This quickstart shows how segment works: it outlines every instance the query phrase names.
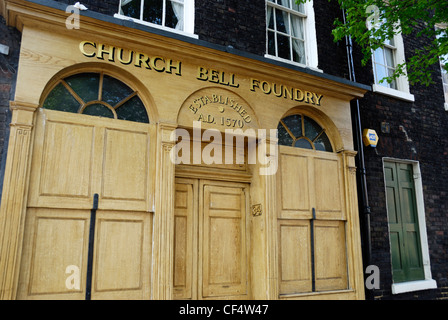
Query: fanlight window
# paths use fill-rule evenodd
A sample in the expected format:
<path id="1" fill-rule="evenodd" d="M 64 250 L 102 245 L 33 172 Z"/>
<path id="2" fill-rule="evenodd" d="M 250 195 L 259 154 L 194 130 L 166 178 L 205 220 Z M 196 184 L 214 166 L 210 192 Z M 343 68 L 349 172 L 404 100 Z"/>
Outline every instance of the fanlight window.
<path id="1" fill-rule="evenodd" d="M 103 73 L 81 73 L 62 79 L 48 95 L 42 107 L 48 109 L 103 117 L 145 123 L 150 123 L 146 109 L 137 92 L 128 87 L 125 83 Z"/>
<path id="2" fill-rule="evenodd" d="M 333 152 L 330 140 L 322 127 L 310 118 L 300 114 L 295 114 L 286 117 L 281 120 L 278 126 L 278 141 L 279 145 L 291 146 L 293 147 L 323 151 Z"/>

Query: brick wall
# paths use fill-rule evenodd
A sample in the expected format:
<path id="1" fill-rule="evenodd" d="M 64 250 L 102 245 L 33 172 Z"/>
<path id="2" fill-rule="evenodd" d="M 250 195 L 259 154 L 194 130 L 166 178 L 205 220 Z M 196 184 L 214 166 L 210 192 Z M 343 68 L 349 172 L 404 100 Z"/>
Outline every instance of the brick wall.
<path id="1" fill-rule="evenodd" d="M 381 272 L 381 289 L 374 292 L 374 296 L 378 299 L 448 299 L 448 210 L 448 170 L 447 166 L 448 144 L 447 136 L 448 132 L 448 113 L 444 109 L 444 98 L 438 62 L 432 68 L 435 83 L 428 87 L 420 85 L 411 85 L 410 90 L 415 98 L 415 102 L 407 102 L 373 93 L 369 93 L 360 101 L 362 127 L 376 130 L 379 136 L 379 143 L 376 149 L 367 149 L 365 154 L 370 206 L 371 208 L 372 264 L 379 265 Z M 392 281 L 388 227 L 384 180 L 382 162 L 383 157 L 390 157 L 394 158 L 419 161 L 421 171 L 432 277 L 437 281 L 438 289 L 413 292 L 396 295 L 391 295 L 391 285 Z M 412 36 L 403 36 L 406 57 L 410 55 L 415 48 L 422 47 L 427 39 L 418 39 Z M 374 81 L 370 64 L 356 73 L 360 75 L 358 80 L 368 84 Z M 381 122 L 387 122 L 390 126 L 390 133 L 381 133 Z"/>
<path id="2" fill-rule="evenodd" d="M 266 52 L 266 41 L 265 0 L 217 0 L 213 1 L 203 0 L 195 0 L 196 9 L 195 16 L 195 31 L 199 36 L 200 39 L 216 44 L 226 46 L 231 45 L 236 49 L 263 56 Z"/>
<path id="3" fill-rule="evenodd" d="M 444 100 L 439 63 L 430 68 L 434 73 L 433 79 L 435 83 L 428 87 L 419 85 L 410 86 L 410 90 L 415 98 L 415 102 L 407 102 L 369 91 L 360 102 L 362 128 L 375 129 L 379 136 L 379 143 L 376 149 L 365 149 L 367 183 L 371 213 L 372 263 L 380 267 L 380 289 L 372 291 L 372 297 L 376 299 L 448 299 L 448 165 L 448 112 L 444 110 Z M 437 283 L 439 289 L 419 291 L 396 295 L 391 294 L 392 275 L 387 213 L 383 169 L 383 157 L 385 157 L 419 161 L 422 177 L 428 240 L 432 277 Z M 348 72 L 344 39 L 336 44 L 331 33 L 334 19 L 340 16 L 340 9 L 325 0 L 313 0 L 316 18 L 316 29 L 318 44 L 319 66 L 324 72 L 348 79 Z M 354 43 L 354 61 L 357 81 L 370 86 L 374 81 L 371 61 L 365 66 L 361 65 L 362 53 Z M 406 56 L 410 56 L 416 48 L 422 48 L 428 39 L 421 39 L 411 35 L 403 36 Z M 381 122 L 387 122 L 390 126 L 390 133 L 381 133 Z"/>
<path id="4" fill-rule="evenodd" d="M 118 13 L 119 1 L 120 0 L 100 0 L 102 1 L 94 0 L 81 0 L 79 2 L 86 6 L 89 10 L 112 16 L 117 13 Z M 79 1 L 71 0 L 55 0 L 56 2 L 60 2 L 68 5 L 72 5 Z"/>

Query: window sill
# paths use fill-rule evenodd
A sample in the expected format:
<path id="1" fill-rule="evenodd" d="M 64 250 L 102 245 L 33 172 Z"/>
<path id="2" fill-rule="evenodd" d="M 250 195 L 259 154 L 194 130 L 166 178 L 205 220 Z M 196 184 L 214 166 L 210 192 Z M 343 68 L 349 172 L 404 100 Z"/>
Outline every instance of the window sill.
<path id="1" fill-rule="evenodd" d="M 180 35 L 187 36 L 195 39 L 199 39 L 198 35 L 191 33 L 162 26 L 144 21 L 126 16 L 119 14 L 114 14 L 114 18 L 117 18 L 123 20 L 131 21 L 135 23 L 165 31 L 175 33 Z"/>
<path id="2" fill-rule="evenodd" d="M 436 281 L 431 279 L 426 279 L 428 280 L 413 281 L 394 284 L 392 284 L 392 294 L 398 294 L 408 292 L 424 290 L 431 289 L 436 289 L 437 285 Z"/>
<path id="3" fill-rule="evenodd" d="M 267 54 L 265 54 L 264 57 L 269 59 L 284 63 L 296 66 L 303 68 L 309 69 L 318 72 L 323 73 L 323 70 L 319 69 L 320 68 L 310 66 L 296 62 L 289 60 L 281 58 Z"/>
<path id="4" fill-rule="evenodd" d="M 385 87 L 381 85 L 375 84 L 373 84 L 372 87 L 373 92 L 377 92 L 385 95 L 388 96 L 406 101 L 411 102 L 415 102 L 414 95 L 409 93 L 398 90 Z"/>

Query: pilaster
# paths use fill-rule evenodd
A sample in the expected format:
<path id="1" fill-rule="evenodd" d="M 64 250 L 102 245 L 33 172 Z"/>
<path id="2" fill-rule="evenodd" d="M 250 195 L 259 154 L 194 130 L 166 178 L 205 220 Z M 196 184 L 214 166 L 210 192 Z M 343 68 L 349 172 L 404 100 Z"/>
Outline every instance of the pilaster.
<path id="1" fill-rule="evenodd" d="M 153 284 L 153 299 L 164 300 L 172 299 L 173 273 L 173 258 L 174 236 L 173 232 L 174 226 L 174 219 L 175 165 L 171 158 L 171 151 L 175 144 L 171 139 L 171 133 L 176 129 L 176 125 L 170 124 L 159 124 L 159 137 L 158 141 L 159 149 L 159 153 L 157 167 L 156 209 L 154 220 L 154 239 L 155 243 L 154 266 L 154 276 L 155 281 Z"/>
<path id="2" fill-rule="evenodd" d="M 39 105 L 36 105 L 15 101 L 10 103 L 12 114 L 8 154 L 6 164 L 0 214 L 0 299 L 5 300 L 14 300 L 17 290 L 23 234 L 24 218 L 26 210 L 27 194 L 27 188 L 29 177 L 29 165 L 34 114 Z"/>

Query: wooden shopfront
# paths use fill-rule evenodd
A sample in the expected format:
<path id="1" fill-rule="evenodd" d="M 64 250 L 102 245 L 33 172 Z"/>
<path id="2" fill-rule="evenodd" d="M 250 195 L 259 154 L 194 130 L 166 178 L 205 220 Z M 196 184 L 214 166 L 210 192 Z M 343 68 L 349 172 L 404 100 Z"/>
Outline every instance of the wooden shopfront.
<path id="1" fill-rule="evenodd" d="M 1 211 L 0 293 L 3 299 L 363 299 L 364 295 L 353 144 L 349 100 L 362 96 L 365 90 L 344 81 L 331 80 L 314 72 L 304 72 L 189 42 L 86 17 L 78 30 L 67 30 L 64 23 L 66 15 L 60 11 L 8 1 L 8 23 L 22 31 L 22 44 L 15 99 L 11 103 L 12 119 Z"/>

